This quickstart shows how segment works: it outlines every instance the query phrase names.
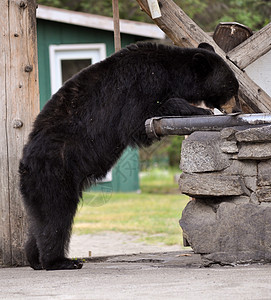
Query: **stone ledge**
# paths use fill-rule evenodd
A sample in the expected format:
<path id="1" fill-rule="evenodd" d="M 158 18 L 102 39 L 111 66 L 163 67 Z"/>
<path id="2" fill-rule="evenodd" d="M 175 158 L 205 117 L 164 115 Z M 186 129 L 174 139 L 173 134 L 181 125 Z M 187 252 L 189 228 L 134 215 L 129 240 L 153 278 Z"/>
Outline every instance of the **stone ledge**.
<path id="1" fill-rule="evenodd" d="M 268 186 L 264 187 L 258 187 L 256 191 L 256 195 L 258 199 L 259 202 L 271 202 L 271 186 Z M 271 217 L 270 215 L 270 219 L 271 221 Z"/>
<path id="2" fill-rule="evenodd" d="M 271 206 L 263 206 L 250 203 L 238 204 L 227 201 L 214 204 L 211 200 L 210 204 L 207 200 L 198 199 L 190 201 L 184 210 L 180 222 L 182 228 L 189 243 L 195 252 L 201 254 L 206 258 L 214 262 L 229 263 L 239 263 L 259 261 L 271 262 L 271 224 L 270 220 L 271 210 Z"/>
<path id="3" fill-rule="evenodd" d="M 255 128 L 251 128 L 241 131 L 235 133 L 235 136 L 238 142 L 263 142 L 265 143 L 269 141 L 270 143 L 271 141 L 271 126 L 262 126 L 264 127 Z"/>
<path id="4" fill-rule="evenodd" d="M 230 161 L 230 165 L 227 169 L 226 167 L 222 172 L 218 172 L 221 174 L 221 173 L 229 175 L 239 175 L 244 177 L 249 176 L 249 177 L 253 176 L 257 176 L 258 171 L 257 170 L 257 163 L 255 160 L 247 161 L 232 160 Z"/>
<path id="5" fill-rule="evenodd" d="M 180 167 L 184 172 L 193 173 L 191 172 L 197 173 L 204 172 L 217 171 L 222 170 L 231 165 L 228 156 L 228 155 L 222 152 L 220 147 L 221 141 L 219 132 L 195 132 L 189 136 L 189 138 L 183 141 L 182 145 L 181 162 Z"/>
<path id="6" fill-rule="evenodd" d="M 196 253 L 200 253 L 208 262 L 217 262 L 223 264 L 232 264 L 248 262 L 271 262 L 271 143 L 268 136 L 271 130 L 271 126 L 263 128 L 254 128 L 238 130 L 234 128 L 227 128 L 221 131 L 220 134 L 208 132 L 197 132 L 191 135 L 183 144 L 181 165 L 184 171 L 180 177 L 179 183 L 181 192 L 197 199 L 189 202 L 183 213 L 180 223 L 186 239 Z M 267 140 L 261 141 L 265 136 Z M 246 133 L 250 136 L 245 138 Z"/>
<path id="7" fill-rule="evenodd" d="M 183 193 L 193 197 L 212 196 L 238 196 L 246 193 L 244 189 L 245 184 L 243 179 L 237 175 L 226 175 L 222 174 L 210 173 L 194 174 L 182 173 L 179 181 L 180 191 Z"/>
<path id="8" fill-rule="evenodd" d="M 239 151 L 237 144 L 237 142 L 233 140 L 231 141 L 227 141 L 227 140 L 222 142 L 220 147 L 222 151 L 222 152 L 231 154 L 236 153 L 240 152 Z"/>
<path id="9" fill-rule="evenodd" d="M 271 157 L 271 143 L 259 143 L 251 144 L 243 143 L 241 146 L 241 147 L 238 154 L 238 159 L 242 160 L 246 159 L 253 160 L 261 160 L 270 159 Z"/>
<path id="10" fill-rule="evenodd" d="M 220 138 L 226 140 L 226 141 L 230 141 L 234 140 L 236 141 L 235 135 L 238 131 L 238 130 L 232 127 L 227 127 L 229 128 L 225 128 L 220 131 Z"/>
<path id="11" fill-rule="evenodd" d="M 258 165 L 258 182 L 257 182 L 259 186 L 271 186 L 271 160 L 267 160 L 267 161 L 260 162 Z"/>

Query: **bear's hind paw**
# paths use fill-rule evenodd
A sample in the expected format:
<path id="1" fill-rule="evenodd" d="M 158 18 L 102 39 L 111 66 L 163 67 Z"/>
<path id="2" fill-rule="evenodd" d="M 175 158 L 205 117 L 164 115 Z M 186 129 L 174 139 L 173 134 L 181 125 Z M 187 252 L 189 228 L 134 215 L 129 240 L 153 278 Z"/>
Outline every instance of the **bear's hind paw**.
<path id="1" fill-rule="evenodd" d="M 49 264 L 45 266 L 44 265 L 44 269 L 48 270 L 70 270 L 81 269 L 83 265 L 83 263 L 81 260 L 69 259 L 64 259 L 56 261 L 53 263 Z"/>
<path id="2" fill-rule="evenodd" d="M 30 267 L 34 269 L 35 270 L 42 270 L 43 269 L 41 264 L 34 264 L 30 263 Z"/>

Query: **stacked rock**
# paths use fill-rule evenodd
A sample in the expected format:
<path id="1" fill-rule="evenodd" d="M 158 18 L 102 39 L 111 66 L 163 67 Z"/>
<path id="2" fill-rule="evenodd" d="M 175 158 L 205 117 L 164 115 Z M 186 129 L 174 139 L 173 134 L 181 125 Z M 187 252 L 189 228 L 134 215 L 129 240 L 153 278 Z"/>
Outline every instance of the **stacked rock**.
<path id="1" fill-rule="evenodd" d="M 194 198 L 187 205 L 183 212 L 180 224 L 183 230 L 184 239 L 189 243 L 195 252 L 200 254 L 211 263 L 232 264 L 255 262 L 271 262 L 271 126 L 264 126 L 255 128 L 226 128 L 219 132 L 196 132 L 190 135 L 182 144 L 181 162 L 180 167 L 183 172 L 179 181 L 181 192 Z"/>

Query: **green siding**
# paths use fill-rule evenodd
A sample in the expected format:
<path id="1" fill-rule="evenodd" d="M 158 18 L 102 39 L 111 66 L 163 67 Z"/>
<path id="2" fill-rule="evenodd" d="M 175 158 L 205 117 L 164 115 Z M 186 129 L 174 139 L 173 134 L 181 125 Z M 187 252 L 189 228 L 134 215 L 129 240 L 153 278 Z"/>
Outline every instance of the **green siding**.
<path id="1" fill-rule="evenodd" d="M 66 24 L 37 19 L 38 47 L 39 80 L 40 88 L 40 103 L 42 108 L 46 102 L 51 96 L 50 74 L 49 55 L 49 46 L 52 45 L 69 44 L 92 43 L 106 43 L 106 48 L 107 56 L 114 54 L 114 37 L 113 32 Z M 140 37 L 126 34 L 121 34 L 122 46 L 123 47 L 129 44 L 142 40 Z"/>
<path id="2" fill-rule="evenodd" d="M 127 148 L 112 171 L 112 182 L 108 182 L 100 183 L 91 189 L 95 191 L 108 192 L 128 192 L 135 191 L 139 190 L 139 154 L 137 150 L 131 148 Z"/>
<path id="3" fill-rule="evenodd" d="M 49 53 L 49 45 L 90 43 L 105 43 L 106 47 L 107 57 L 114 53 L 114 37 L 113 32 L 109 31 L 95 29 L 44 20 L 37 19 L 38 43 L 38 53 L 39 75 L 40 97 L 40 106 L 42 108 L 51 96 L 50 74 Z M 95 190 L 99 190 L 108 192 L 117 191 L 127 192 L 139 190 L 139 180 L 138 176 L 139 170 L 139 159 L 138 150 L 128 148 L 124 153 L 114 168 L 112 174 L 112 182 L 102 183 L 93 188 Z M 129 44 L 142 40 L 142 37 L 125 34 L 121 34 L 122 47 L 123 47 Z"/>

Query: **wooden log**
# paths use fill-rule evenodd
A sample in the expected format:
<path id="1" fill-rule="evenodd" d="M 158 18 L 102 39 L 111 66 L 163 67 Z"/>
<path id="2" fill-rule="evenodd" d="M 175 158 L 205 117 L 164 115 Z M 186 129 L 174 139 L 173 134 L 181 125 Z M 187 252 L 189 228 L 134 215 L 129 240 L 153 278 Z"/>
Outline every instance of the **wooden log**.
<path id="1" fill-rule="evenodd" d="M 212 45 L 215 49 L 216 53 L 222 57 L 229 65 L 235 73 L 240 85 L 240 99 L 245 108 L 243 112 L 271 112 L 271 97 L 266 93 L 253 81 L 248 77 L 246 73 L 241 70 L 227 58 L 225 53 L 213 40 L 210 36 L 206 33 L 192 20 L 171 0 L 159 0 L 162 17 L 153 20 L 167 35 L 173 42 L 176 45 L 184 47 L 197 47 L 199 43 L 206 42 Z M 150 12 L 146 0 L 137 0 L 142 9 L 150 16 Z"/>
<path id="2" fill-rule="evenodd" d="M 0 222 L 0 265 L 8 266 L 25 264 L 25 257 L 23 248 L 26 234 L 26 219 L 19 190 L 19 184 L 18 169 L 23 147 L 27 140 L 33 121 L 39 110 L 38 74 L 37 65 L 36 20 L 35 16 L 36 8 L 36 0 L 0 0 L 0 7 L 1 11 L 0 26 L 1 30 L 0 45 L 1 52 L 0 63 L 3 68 L 1 73 L 0 88 L 1 93 L 0 112 L 0 162 L 1 166 L 0 179 L 0 211 L 1 215 Z"/>
<path id="3" fill-rule="evenodd" d="M 227 53 L 227 58 L 235 64 L 241 69 L 245 68 L 267 52 L 271 49 L 271 23 L 270 23 L 264 27 L 242 43 Z"/>

